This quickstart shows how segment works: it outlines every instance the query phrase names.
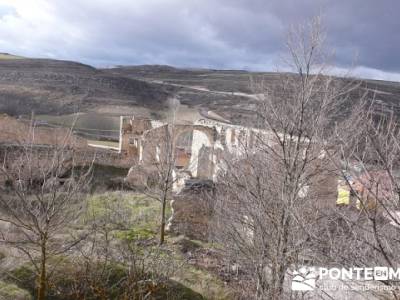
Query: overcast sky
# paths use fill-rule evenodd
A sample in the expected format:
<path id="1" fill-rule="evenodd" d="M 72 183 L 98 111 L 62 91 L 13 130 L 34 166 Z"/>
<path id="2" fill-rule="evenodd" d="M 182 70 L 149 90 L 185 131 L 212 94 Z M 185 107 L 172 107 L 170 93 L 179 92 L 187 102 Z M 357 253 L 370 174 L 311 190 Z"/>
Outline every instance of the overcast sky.
<path id="1" fill-rule="evenodd" d="M 121 64 L 166 64 L 185 67 L 199 67 L 259 70 L 274 70 L 284 49 L 285 33 L 289 25 L 301 22 L 321 11 L 327 31 L 329 46 L 335 49 L 337 68 L 344 69 L 349 68 L 357 57 L 354 74 L 364 77 L 400 81 L 400 0 L 0 0 L 0 52 L 7 52 L 32 57 L 44 57 L 79 61 L 96 66 L 109 66 Z"/>

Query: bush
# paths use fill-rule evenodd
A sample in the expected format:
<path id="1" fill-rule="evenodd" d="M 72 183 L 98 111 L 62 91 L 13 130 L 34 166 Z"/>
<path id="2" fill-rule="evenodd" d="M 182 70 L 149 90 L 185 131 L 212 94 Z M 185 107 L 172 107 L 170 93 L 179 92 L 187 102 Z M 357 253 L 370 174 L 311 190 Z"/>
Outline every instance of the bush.
<path id="1" fill-rule="evenodd" d="M 100 299 L 131 299 L 134 292 L 134 299 L 142 299 L 146 294 L 150 293 L 151 297 L 148 299 L 167 300 L 186 300 L 201 300 L 203 297 L 189 288 L 177 282 L 168 279 L 164 279 L 157 280 L 157 275 L 149 273 L 137 273 L 137 276 L 128 273 L 128 269 L 120 264 L 115 262 L 108 262 L 105 264 L 99 262 L 88 265 L 83 262 L 71 262 L 67 260 L 63 260 L 52 273 L 49 283 L 47 297 L 48 300 L 72 300 L 77 299 L 93 300 Z M 17 295 L 13 298 L 4 298 L 7 299 L 31 299 L 36 294 L 35 283 L 36 281 L 34 269 L 29 265 L 24 265 L 12 271 L 7 278 L 7 295 Z M 0 286 L 0 296 L 1 295 L 1 284 Z"/>
<path id="2" fill-rule="evenodd" d="M 16 284 L 19 287 L 30 292 L 32 296 L 33 295 L 35 291 L 36 274 L 35 273 L 33 266 L 31 264 L 27 264 L 19 267 L 13 270 L 5 277 L 5 281 Z"/>
<path id="3" fill-rule="evenodd" d="M 187 287 L 182 284 L 172 280 L 170 280 L 163 286 L 165 287 L 161 289 L 153 296 L 154 298 L 152 299 L 162 300 L 166 299 L 173 300 L 201 300 L 205 299 L 201 294 L 197 293 L 191 289 Z"/>
<path id="4" fill-rule="evenodd" d="M 32 298 L 31 294 L 27 291 L 20 288 L 17 285 L 0 281 L 0 299 L 5 300 L 31 300 Z"/>
<path id="5" fill-rule="evenodd" d="M 108 263 L 105 267 L 99 263 L 91 265 L 88 274 L 85 268 L 88 265 L 72 262 L 64 259 L 51 273 L 48 284 L 47 297 L 48 300 L 64 300 L 81 299 L 92 300 L 99 299 L 99 294 L 105 294 L 107 299 L 117 299 L 121 291 L 117 283 L 122 281 L 126 274 L 126 269 L 115 263 Z M 14 270 L 6 277 L 6 281 L 28 291 L 32 296 L 36 296 L 36 276 L 35 271 L 32 265 L 26 264 Z"/>

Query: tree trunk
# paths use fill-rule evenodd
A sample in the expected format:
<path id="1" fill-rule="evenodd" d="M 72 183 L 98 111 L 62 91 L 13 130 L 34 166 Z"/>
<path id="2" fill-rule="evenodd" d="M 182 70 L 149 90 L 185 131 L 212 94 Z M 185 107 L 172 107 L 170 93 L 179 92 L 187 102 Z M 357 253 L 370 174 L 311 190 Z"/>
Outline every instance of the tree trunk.
<path id="1" fill-rule="evenodd" d="M 44 237 L 42 242 L 41 245 L 41 253 L 40 270 L 38 288 L 38 300 L 45 300 L 46 290 L 46 263 L 47 258 L 46 251 L 46 237 Z"/>
<path id="2" fill-rule="evenodd" d="M 164 193 L 162 200 L 162 204 L 161 219 L 160 236 L 159 245 L 161 245 L 164 243 L 165 237 L 165 224 L 166 226 L 165 215 L 166 205 L 167 201 L 166 197 L 166 193 Z"/>

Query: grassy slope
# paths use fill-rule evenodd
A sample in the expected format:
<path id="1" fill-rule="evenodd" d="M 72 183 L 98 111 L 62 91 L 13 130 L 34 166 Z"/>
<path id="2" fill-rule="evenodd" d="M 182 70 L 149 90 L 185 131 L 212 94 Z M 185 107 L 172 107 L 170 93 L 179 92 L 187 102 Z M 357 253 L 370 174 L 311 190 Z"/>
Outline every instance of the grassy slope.
<path id="1" fill-rule="evenodd" d="M 101 219 L 103 217 L 107 217 L 111 213 L 118 212 L 114 221 L 121 221 L 121 226 L 116 225 L 119 229 L 113 231 L 114 243 L 121 239 L 131 239 L 147 241 L 158 238 L 160 203 L 144 195 L 130 192 L 110 192 L 102 194 L 95 194 L 89 197 L 88 202 L 88 209 L 87 213 L 80 224 L 76 224 L 70 227 L 76 230 L 84 230 L 85 224 L 93 218 Z M 181 295 L 179 299 L 213 299 L 217 300 L 232 299 L 229 290 L 219 278 L 214 274 L 196 265 L 191 264 L 177 241 L 182 237 L 173 237 L 167 235 L 165 244 L 162 248 L 173 255 L 168 258 L 176 261 L 177 270 L 171 279 L 171 290 L 178 291 Z M 26 291 L 34 292 L 32 283 L 33 269 L 30 264 L 18 264 L 6 274 L 12 274 L 12 276 L 7 278 L 7 282 L 0 281 L 0 300 L 4 296 L 8 299 L 17 299 L 21 300 L 30 299 L 29 293 Z M 210 245 L 196 241 L 187 240 L 189 243 L 196 244 L 196 248 L 207 249 Z M 168 205 L 167 214 L 168 218 L 171 214 L 171 210 Z M 144 243 L 142 247 L 147 247 L 148 243 Z M 0 273 L 4 272 L 0 269 Z"/>
<path id="2" fill-rule="evenodd" d="M 5 53 L 0 53 L 0 60 L 7 60 L 20 59 L 24 59 L 24 57 L 20 56 L 13 55 Z"/>
<path id="3" fill-rule="evenodd" d="M 0 281 L 0 299 L 9 300 L 13 299 L 14 300 L 31 300 L 32 298 L 28 291 L 25 290 L 20 288 L 16 285 L 11 283 L 7 283 L 2 281 Z"/>
<path id="4" fill-rule="evenodd" d="M 114 192 L 91 196 L 89 200 L 89 217 L 98 217 L 108 213 L 110 209 L 115 211 L 116 207 L 125 211 L 127 216 L 130 215 L 134 224 L 131 229 L 116 232 L 116 236 L 120 238 L 132 237 L 139 238 L 158 238 L 160 203 L 141 194 Z M 230 299 L 230 293 L 222 281 L 213 274 L 204 269 L 201 269 L 194 265 L 190 264 L 179 249 L 179 247 L 176 243 L 177 237 L 167 236 L 165 246 L 173 252 L 176 259 L 183 262 L 183 264 L 177 273 L 172 279 L 196 292 L 201 294 L 207 299 Z M 195 241 L 191 241 L 201 247 L 209 247 L 210 245 Z M 167 208 L 167 218 L 171 217 L 171 210 L 169 205 Z"/>

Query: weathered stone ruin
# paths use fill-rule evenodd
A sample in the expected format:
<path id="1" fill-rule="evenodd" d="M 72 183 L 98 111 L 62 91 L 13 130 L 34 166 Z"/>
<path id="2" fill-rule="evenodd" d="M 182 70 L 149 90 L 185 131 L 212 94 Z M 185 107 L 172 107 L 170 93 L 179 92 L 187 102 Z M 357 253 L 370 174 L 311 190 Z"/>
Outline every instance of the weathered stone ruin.
<path id="1" fill-rule="evenodd" d="M 129 184 L 139 187 L 145 185 L 154 173 L 157 165 L 167 150 L 163 144 L 166 134 L 170 135 L 173 151 L 175 151 L 174 184 L 175 195 L 172 204 L 173 214 L 168 227 L 171 232 L 182 234 L 196 239 L 205 240 L 209 239 L 209 228 L 212 216 L 212 198 L 218 172 L 224 170 L 224 159 L 229 156 L 238 161 L 245 152 L 256 153 L 259 144 L 266 141 L 272 146 L 277 138 L 269 132 L 254 128 L 248 128 L 220 122 L 207 120 L 200 120 L 192 124 L 170 124 L 147 119 L 136 119 L 132 117 L 121 117 L 120 152 L 132 157 L 136 163 L 132 166 L 126 179 Z M 320 163 L 321 175 L 316 177 L 311 189 L 306 188 L 302 192 L 319 200 L 319 206 L 322 210 L 326 205 L 335 205 L 335 198 L 337 194 L 337 180 L 335 175 L 325 171 L 327 162 L 322 157 Z"/>
<path id="2" fill-rule="evenodd" d="M 174 199 L 172 203 L 173 215 L 169 225 L 169 230 L 176 233 L 183 234 L 196 239 L 207 240 L 209 235 L 209 228 L 212 215 L 212 198 L 218 173 L 224 169 L 224 159 L 229 155 L 238 160 L 245 151 L 255 152 L 260 142 L 267 140 L 273 144 L 273 139 L 269 132 L 254 128 L 248 128 L 220 122 L 207 120 L 200 120 L 192 124 L 169 124 L 155 120 L 130 117 L 121 117 L 119 149 L 114 151 L 89 147 L 86 140 L 71 134 L 68 129 L 39 127 L 35 129 L 35 142 L 39 158 L 46 154 L 47 148 L 58 144 L 66 139 L 69 146 L 75 149 L 76 160 L 81 160 L 83 165 L 88 158 L 91 162 L 94 156 L 97 164 L 116 166 L 127 166 L 131 167 L 124 183 L 138 190 L 153 179 L 161 157 L 168 153 L 164 142 L 167 132 L 171 138 L 170 143 L 175 155 L 173 175 L 174 179 Z M 3 130 L 0 134 L 0 142 L 2 146 L 0 155 L 18 155 L 17 148 L 29 141 L 31 124 L 5 116 L 0 119 L 0 124 Z M 330 199 L 328 203 L 333 203 L 336 196 L 336 177 L 323 174 L 316 185 L 317 189 L 308 192 L 321 195 L 323 199 Z"/>
<path id="3" fill-rule="evenodd" d="M 169 220 L 168 229 L 169 231 L 179 233 L 193 239 L 202 240 L 208 240 L 210 232 L 210 226 L 213 213 L 213 203 L 214 183 L 210 180 L 195 180 L 191 179 L 186 181 L 184 186 L 180 192 L 174 198 L 171 204 L 173 212 L 173 217 Z"/>
<path id="4" fill-rule="evenodd" d="M 261 141 L 267 140 L 271 143 L 275 142 L 270 133 L 256 128 L 248 128 L 220 122 L 207 120 L 200 120 L 192 124 L 170 124 L 147 119 L 136 119 L 132 117 L 121 117 L 120 146 L 120 152 L 130 157 L 136 163 L 132 166 L 126 179 L 127 183 L 139 190 L 149 182 L 156 172 L 160 159 L 171 149 L 166 149 L 164 137 L 169 136 L 175 156 L 174 177 L 174 199 L 172 204 L 173 214 L 169 226 L 169 230 L 176 233 L 183 234 L 196 239 L 207 240 L 209 233 L 208 229 L 212 215 L 212 197 L 213 185 L 217 178 L 218 172 L 224 168 L 224 159 L 228 154 L 237 159 L 246 151 L 255 151 Z"/>
<path id="5" fill-rule="evenodd" d="M 204 120 L 200 120 L 192 124 L 170 124 L 147 119 L 136 119 L 133 117 L 121 117 L 120 148 L 120 153 L 125 153 L 130 156 L 136 161 L 138 165 L 150 168 L 154 161 L 155 157 L 162 156 L 164 151 L 162 140 L 165 135 L 165 130 L 169 130 L 171 133 L 172 142 L 175 153 L 175 169 L 177 177 L 181 173 L 186 173 L 190 178 L 207 179 L 213 180 L 221 166 L 221 161 L 222 153 L 226 152 L 238 154 L 245 149 L 255 148 L 257 140 L 256 136 L 267 135 L 267 133 L 255 128 L 248 128 L 215 121 Z M 127 180 L 134 182 L 134 176 L 132 171 Z M 183 182 L 176 186 L 176 191 L 183 187 Z"/>

